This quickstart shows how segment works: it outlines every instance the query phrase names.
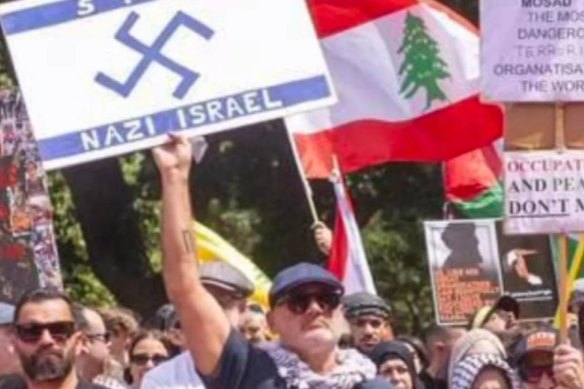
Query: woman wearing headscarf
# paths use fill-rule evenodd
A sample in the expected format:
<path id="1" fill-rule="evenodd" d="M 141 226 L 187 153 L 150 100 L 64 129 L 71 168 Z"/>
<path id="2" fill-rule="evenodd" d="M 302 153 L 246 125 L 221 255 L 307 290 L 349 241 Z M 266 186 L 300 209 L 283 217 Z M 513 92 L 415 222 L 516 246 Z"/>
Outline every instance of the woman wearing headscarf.
<path id="1" fill-rule="evenodd" d="M 468 356 L 480 354 L 490 354 L 499 356 L 503 359 L 507 358 L 505 347 L 497 336 L 491 332 L 483 329 L 473 329 L 457 340 L 453 347 L 450 357 L 448 372 L 448 387 L 451 388 L 454 369 L 458 363 Z"/>
<path id="2" fill-rule="evenodd" d="M 393 385 L 395 389 L 424 389 L 424 386 L 417 376 L 413 355 L 409 348 L 404 343 L 397 341 L 387 341 L 379 343 L 371 352 L 370 356 L 377 367 L 379 377 L 380 376 Z"/>
<path id="3" fill-rule="evenodd" d="M 458 362 L 454 367 L 452 374 L 452 381 L 449 387 L 451 389 L 520 389 L 521 387 L 519 380 L 515 372 L 505 360 L 501 356 L 494 354 L 476 354 L 467 356 Z"/>

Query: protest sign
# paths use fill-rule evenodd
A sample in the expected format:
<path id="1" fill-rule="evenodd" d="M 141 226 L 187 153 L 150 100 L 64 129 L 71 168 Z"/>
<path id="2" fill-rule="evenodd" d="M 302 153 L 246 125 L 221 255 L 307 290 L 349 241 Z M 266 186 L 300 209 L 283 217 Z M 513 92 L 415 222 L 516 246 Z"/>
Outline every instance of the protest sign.
<path id="1" fill-rule="evenodd" d="M 467 220 L 463 221 L 432 221 L 424 222 L 429 266 L 433 289 L 436 317 L 438 324 L 466 324 L 473 313 L 482 306 L 494 303 L 501 293 L 501 278 L 495 226 L 493 220 Z"/>
<path id="2" fill-rule="evenodd" d="M 580 151 L 550 151 L 532 152 L 505 152 L 505 232 L 511 234 L 565 233 L 584 231 L 584 154 Z"/>
<path id="3" fill-rule="evenodd" d="M 472 315 L 478 308 L 492 304 L 503 294 L 512 296 L 520 305 L 520 320 L 525 321 L 545 319 L 554 317 L 558 303 L 557 285 L 550 241 L 546 235 L 510 236 L 503 234 L 502 221 L 493 219 L 465 220 L 431 221 L 425 222 L 425 230 L 429 265 L 432 283 L 437 321 L 442 324 L 466 324 Z"/>
<path id="4" fill-rule="evenodd" d="M 24 291 L 41 286 L 61 287 L 62 285 L 52 222 L 52 212 L 47 190 L 45 177 L 24 104 L 19 93 L 2 89 L 0 93 L 0 301 L 15 302 Z"/>
<path id="5" fill-rule="evenodd" d="M 329 105 L 335 101 L 328 74 L 306 4 L 296 0 L 271 1 L 267 0 L 211 1 L 193 0 L 72 0 L 52 1 L 25 0 L 0 6 L 0 20 L 34 128 L 45 169 L 53 169 L 128 152 L 162 143 L 168 131 L 187 131 L 193 135 L 202 135 Z"/>
<path id="6" fill-rule="evenodd" d="M 520 306 L 520 320 L 534 320 L 551 318 L 555 315 L 558 302 L 557 284 L 550 239 L 547 235 L 512 236 L 503 234 L 502 222 L 496 222 L 498 247 L 503 284 L 503 293 L 511 296 L 517 300 Z"/>
<path id="7" fill-rule="evenodd" d="M 512 102 L 525 101 L 549 102 L 566 101 L 584 101 L 584 63 L 582 59 L 584 52 L 584 0 L 484 0 L 480 2 L 482 50 L 481 88 L 483 97 L 492 101 Z"/>

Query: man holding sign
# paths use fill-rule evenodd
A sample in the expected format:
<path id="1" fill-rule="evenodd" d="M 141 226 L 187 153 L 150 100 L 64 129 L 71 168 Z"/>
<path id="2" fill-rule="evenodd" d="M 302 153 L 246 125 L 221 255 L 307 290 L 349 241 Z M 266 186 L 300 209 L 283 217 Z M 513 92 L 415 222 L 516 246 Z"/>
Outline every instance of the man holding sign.
<path id="1" fill-rule="evenodd" d="M 154 156 L 162 177 L 163 197 L 162 222 L 163 272 L 168 295 L 179 313 L 188 348 L 207 387 L 212 388 L 250 388 L 257 389 L 300 387 L 343 388 L 388 388 L 389 384 L 376 379 L 376 369 L 372 362 L 353 349 L 340 350 L 337 345 L 340 337 L 342 284 L 329 272 L 315 265 L 302 263 L 282 271 L 275 277 L 270 293 L 271 312 L 267 315 L 272 329 L 280 335 L 280 341 L 268 349 L 262 350 L 249 344 L 232 328 L 217 302 L 202 285 L 196 261 L 195 245 L 192 239 L 192 217 L 188 181 L 192 160 L 191 144 L 184 137 L 173 136 L 170 144 L 155 149 Z"/>

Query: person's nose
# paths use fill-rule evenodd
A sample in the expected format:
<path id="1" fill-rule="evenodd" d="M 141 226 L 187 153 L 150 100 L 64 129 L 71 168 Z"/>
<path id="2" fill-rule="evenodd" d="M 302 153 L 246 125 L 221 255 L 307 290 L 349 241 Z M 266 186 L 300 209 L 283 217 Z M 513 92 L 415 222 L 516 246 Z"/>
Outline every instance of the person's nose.
<path id="1" fill-rule="evenodd" d="M 309 303 L 309 305 L 307 309 L 307 313 L 312 315 L 316 315 L 321 314 L 324 312 L 322 308 L 315 298 L 312 298 Z"/>
<path id="2" fill-rule="evenodd" d="M 150 358 L 146 361 L 145 368 L 149 370 L 150 369 L 154 368 L 155 366 L 154 361 Z"/>
<path id="3" fill-rule="evenodd" d="M 55 339 L 51 336 L 50 332 L 46 329 L 45 328 L 42 332 L 41 336 L 38 343 L 43 346 L 50 345 L 55 343 Z"/>
<path id="4" fill-rule="evenodd" d="M 365 323 L 363 327 L 364 333 L 370 335 L 374 333 L 375 331 L 374 327 L 369 323 Z"/>

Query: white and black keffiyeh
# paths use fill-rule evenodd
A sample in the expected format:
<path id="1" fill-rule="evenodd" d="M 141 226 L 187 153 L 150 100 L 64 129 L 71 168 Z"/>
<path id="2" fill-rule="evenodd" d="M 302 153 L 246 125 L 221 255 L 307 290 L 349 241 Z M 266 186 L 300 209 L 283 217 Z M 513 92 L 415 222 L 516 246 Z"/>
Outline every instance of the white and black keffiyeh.
<path id="1" fill-rule="evenodd" d="M 333 372 L 325 376 L 313 372 L 308 365 L 301 360 L 298 355 L 284 348 L 279 342 L 274 342 L 264 348 L 276 364 L 280 376 L 286 383 L 288 388 L 299 389 L 351 389 L 356 385 L 373 379 L 376 374 L 376 369 L 374 364 L 366 357 L 354 349 L 337 350 L 337 359 L 338 365 Z"/>
<path id="2" fill-rule="evenodd" d="M 521 387 L 519 379 L 516 373 L 504 359 L 497 355 L 493 354 L 476 354 L 467 357 L 457 363 L 454 367 L 450 389 L 470 389 L 480 372 L 487 367 L 492 367 L 497 368 L 503 372 L 507 378 L 511 386 L 511 389 L 520 389 Z"/>

